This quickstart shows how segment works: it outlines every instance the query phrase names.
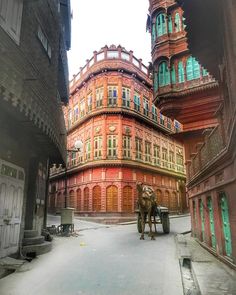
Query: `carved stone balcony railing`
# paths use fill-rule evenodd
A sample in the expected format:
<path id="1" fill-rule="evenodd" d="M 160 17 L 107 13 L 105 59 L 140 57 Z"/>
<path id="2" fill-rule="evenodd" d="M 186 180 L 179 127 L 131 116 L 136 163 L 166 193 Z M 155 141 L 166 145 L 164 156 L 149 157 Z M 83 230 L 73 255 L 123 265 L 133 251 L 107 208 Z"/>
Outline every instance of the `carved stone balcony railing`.
<path id="1" fill-rule="evenodd" d="M 191 180 L 197 175 L 205 168 L 210 165 L 211 162 L 219 156 L 224 149 L 225 145 L 223 141 L 223 138 L 221 134 L 219 126 L 216 126 L 208 136 L 206 136 L 206 140 L 195 155 L 193 156 L 192 160 L 189 164 L 189 181 Z"/>
<path id="2" fill-rule="evenodd" d="M 214 78 L 213 79 L 210 75 L 208 76 L 200 77 L 200 78 L 189 81 L 184 82 L 182 83 L 178 83 L 170 85 L 167 85 L 159 88 L 156 93 L 155 96 L 164 96 L 170 94 L 181 94 L 181 92 L 190 91 L 198 87 L 204 87 L 209 84 L 209 87 L 214 87 L 218 85 L 218 84 Z"/>
<path id="3" fill-rule="evenodd" d="M 123 47 L 119 46 L 111 45 L 110 47 L 106 46 L 102 48 L 99 52 L 95 51 L 94 55 L 91 59 L 87 61 L 86 65 L 80 69 L 79 73 L 73 77 L 73 78 L 70 82 L 70 91 L 73 92 L 73 90 L 91 75 L 92 75 L 98 70 L 102 68 L 106 69 L 108 67 L 110 69 L 118 67 L 118 64 L 114 61 L 119 60 L 119 68 L 123 67 L 128 70 L 132 70 L 135 74 L 140 76 L 143 81 L 147 81 L 151 86 L 152 82 L 148 75 L 149 73 L 148 68 L 142 63 L 142 59 L 138 59 L 133 56 L 133 51 L 126 51 Z"/>
<path id="4" fill-rule="evenodd" d="M 167 7 L 171 6 L 177 2 L 174 0 L 149 0 L 150 5 L 149 8 L 149 9 L 151 13 L 160 8 L 169 8 Z"/>

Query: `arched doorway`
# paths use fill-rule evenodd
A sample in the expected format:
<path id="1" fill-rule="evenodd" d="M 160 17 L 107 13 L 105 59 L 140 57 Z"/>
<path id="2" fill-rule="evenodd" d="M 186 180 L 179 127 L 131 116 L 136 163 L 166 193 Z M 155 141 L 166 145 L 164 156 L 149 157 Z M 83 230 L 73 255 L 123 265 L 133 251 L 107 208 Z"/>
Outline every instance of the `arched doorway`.
<path id="1" fill-rule="evenodd" d="M 101 211 L 101 187 L 99 186 L 95 186 L 93 189 L 93 195 L 92 193 L 93 203 L 93 211 L 97 212 Z"/>
<path id="2" fill-rule="evenodd" d="M 81 189 L 77 189 L 76 196 L 77 194 L 77 208 L 76 206 L 77 210 L 77 211 L 81 211 L 81 206 L 82 208 L 81 203 Z"/>
<path id="3" fill-rule="evenodd" d="M 84 190 L 84 211 L 89 211 L 89 189 L 87 186 Z"/>
<path id="4" fill-rule="evenodd" d="M 133 210 L 133 205 L 132 207 L 133 201 L 132 203 L 133 197 L 132 198 L 133 192 L 132 194 L 133 190 L 132 187 L 128 186 L 126 186 L 123 188 L 122 201 L 122 212 L 124 212 L 131 213 Z"/>
<path id="5" fill-rule="evenodd" d="M 162 201 L 162 205 L 169 208 L 169 197 L 170 195 L 169 191 L 165 191 L 164 196 Z"/>
<path id="6" fill-rule="evenodd" d="M 60 191 L 57 195 L 57 200 L 56 205 L 57 209 L 60 209 L 64 207 L 64 194 L 63 196 L 61 192 Z"/>
<path id="7" fill-rule="evenodd" d="M 76 207 L 75 202 L 75 194 L 73 190 L 72 189 L 69 193 L 69 205 L 71 208 L 75 208 Z"/>
<path id="8" fill-rule="evenodd" d="M 172 211 L 178 212 L 178 200 L 176 192 L 172 192 L 170 196 L 169 203 L 169 210 Z"/>
<path id="9" fill-rule="evenodd" d="M 107 188 L 106 199 L 106 211 L 109 212 L 117 212 L 118 210 L 118 188 L 116 186 L 112 185 Z"/>
<path id="10" fill-rule="evenodd" d="M 161 190 L 157 189 L 156 192 L 156 201 L 158 206 L 162 205 L 162 194 Z"/>

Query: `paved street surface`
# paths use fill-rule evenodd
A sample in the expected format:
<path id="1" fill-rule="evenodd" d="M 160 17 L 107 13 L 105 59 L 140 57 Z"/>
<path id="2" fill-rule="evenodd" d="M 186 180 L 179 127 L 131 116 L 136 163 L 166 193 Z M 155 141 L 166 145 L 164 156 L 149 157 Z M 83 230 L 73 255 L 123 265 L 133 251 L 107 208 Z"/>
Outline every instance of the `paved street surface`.
<path id="1" fill-rule="evenodd" d="M 127 225 L 115 225 L 110 226 L 81 221 L 76 220 L 76 227 L 82 229 L 78 237 L 56 237 L 53 242 L 53 249 L 50 253 L 40 256 L 31 262 L 26 264 L 21 271 L 13 274 L 0 280 L 0 294 L 3 295 L 65 295 L 153 295 L 182 295 L 183 291 L 180 271 L 175 242 L 174 238 L 176 233 L 180 233 L 190 229 L 190 218 L 186 217 L 171 219 L 171 233 L 168 235 L 164 235 L 160 227 L 155 241 L 151 241 L 147 234 L 144 241 L 139 240 L 140 234 L 137 232 L 135 224 Z M 56 219 L 50 216 L 52 224 L 56 224 Z"/>

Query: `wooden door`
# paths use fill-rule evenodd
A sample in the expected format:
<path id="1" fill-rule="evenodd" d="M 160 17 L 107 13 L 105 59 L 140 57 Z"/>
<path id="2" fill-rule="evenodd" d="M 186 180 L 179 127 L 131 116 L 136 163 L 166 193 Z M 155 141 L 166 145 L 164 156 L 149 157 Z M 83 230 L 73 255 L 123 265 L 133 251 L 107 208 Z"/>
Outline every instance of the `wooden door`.
<path id="1" fill-rule="evenodd" d="M 133 208 L 132 203 L 133 205 L 132 199 L 133 201 L 132 192 L 132 187 L 128 186 L 127 186 L 123 188 L 122 201 L 123 199 L 122 206 L 122 212 L 126 212 L 130 213 L 133 212 Z"/>
<path id="2" fill-rule="evenodd" d="M 200 212 L 201 222 L 202 238 L 203 242 L 205 239 L 205 220 L 204 207 L 203 202 L 204 201 L 200 200 Z"/>
<path id="3" fill-rule="evenodd" d="M 158 206 L 161 206 L 162 204 L 162 194 L 161 190 L 157 190 L 156 193 L 156 201 Z"/>
<path id="4" fill-rule="evenodd" d="M 17 252 L 18 248 L 19 240 L 20 228 L 22 213 L 23 197 L 25 176 L 22 168 L 5 161 L 0 160 L 0 238 L 0 258 Z"/>
<path id="5" fill-rule="evenodd" d="M 69 193 L 69 205 L 71 208 L 75 208 L 76 207 L 75 200 L 75 194 L 73 190 L 72 189 Z"/>
<path id="6" fill-rule="evenodd" d="M 211 239 L 212 246 L 215 250 L 216 248 L 216 239 L 215 232 L 214 217 L 214 213 L 213 209 L 212 200 L 210 196 L 207 201 L 207 205 L 209 213 L 209 221 L 210 225 Z"/>
<path id="7" fill-rule="evenodd" d="M 99 186 L 95 186 L 93 189 L 93 211 L 97 212 L 101 211 L 101 187 Z"/>
<path id="8" fill-rule="evenodd" d="M 111 186 L 107 188 L 106 201 L 106 211 L 109 212 L 118 212 L 118 188 L 115 186 Z"/>
<path id="9" fill-rule="evenodd" d="M 164 196 L 162 202 L 162 206 L 169 208 L 169 196 L 171 194 L 167 191 L 165 191 Z"/>
<path id="10" fill-rule="evenodd" d="M 174 192 L 172 192 L 171 196 L 170 194 L 169 203 L 169 209 L 170 211 L 174 211 L 177 212 L 178 210 L 178 201 L 177 194 Z"/>
<path id="11" fill-rule="evenodd" d="M 89 189 L 87 186 L 84 190 L 84 211 L 89 211 Z"/>

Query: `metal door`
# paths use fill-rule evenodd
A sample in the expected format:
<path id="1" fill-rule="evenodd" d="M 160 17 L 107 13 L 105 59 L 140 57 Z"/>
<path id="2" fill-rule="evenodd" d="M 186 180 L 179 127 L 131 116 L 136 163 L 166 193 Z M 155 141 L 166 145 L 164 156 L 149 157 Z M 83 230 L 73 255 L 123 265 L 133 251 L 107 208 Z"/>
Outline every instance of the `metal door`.
<path id="1" fill-rule="evenodd" d="M 212 203 L 212 199 L 209 197 L 207 201 L 207 204 L 209 212 L 209 219 L 210 225 L 211 239 L 212 247 L 215 248 L 216 248 L 216 238 L 215 233 L 214 216 Z"/>
<path id="2" fill-rule="evenodd" d="M 23 197 L 25 176 L 22 168 L 12 164 L 3 160 L 0 160 L 0 257 L 4 257 L 11 254 L 18 252 L 20 228 L 22 213 Z"/>
<path id="3" fill-rule="evenodd" d="M 220 204 L 221 208 L 222 224 L 224 236 L 225 244 L 225 251 L 227 256 L 231 256 L 232 254 L 232 249 L 231 232 L 229 218 L 229 214 L 227 201 L 226 197 L 224 193 L 220 194 Z"/>
<path id="4" fill-rule="evenodd" d="M 200 200 L 200 211 L 201 221 L 202 237 L 203 242 L 205 239 L 205 222 L 204 209 L 203 202 L 204 201 Z"/>

